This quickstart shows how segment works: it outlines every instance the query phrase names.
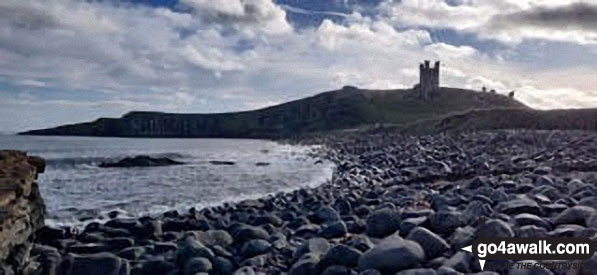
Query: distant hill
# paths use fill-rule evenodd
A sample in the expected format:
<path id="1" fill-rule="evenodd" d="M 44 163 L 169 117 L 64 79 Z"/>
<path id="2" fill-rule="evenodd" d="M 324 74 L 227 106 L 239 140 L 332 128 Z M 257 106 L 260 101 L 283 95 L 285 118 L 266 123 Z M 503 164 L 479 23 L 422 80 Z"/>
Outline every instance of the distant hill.
<path id="1" fill-rule="evenodd" d="M 492 109 L 483 109 L 471 110 L 457 114 L 452 114 L 416 122 L 406 125 L 399 125 L 396 130 L 401 132 L 421 134 L 447 132 L 461 132 L 482 130 L 505 129 L 524 129 L 547 130 L 584 130 L 597 131 L 597 109 L 573 109 L 541 110 L 514 108 L 494 108 Z"/>
<path id="2" fill-rule="evenodd" d="M 504 95 L 451 88 L 441 88 L 431 101 L 423 101 L 417 96 L 417 92 L 411 89 L 399 90 L 364 90 L 348 86 L 339 90 L 326 92 L 310 97 L 253 111 L 207 114 L 186 114 L 151 112 L 130 112 L 119 118 L 101 118 L 92 122 L 73 124 L 52 128 L 23 132 L 22 135 L 63 135 L 86 136 L 143 137 L 212 137 L 235 138 L 270 138 L 287 137 L 307 133 L 350 128 L 379 123 L 401 125 L 405 125 L 468 110 L 498 108 L 521 109 L 530 109 L 521 103 Z"/>

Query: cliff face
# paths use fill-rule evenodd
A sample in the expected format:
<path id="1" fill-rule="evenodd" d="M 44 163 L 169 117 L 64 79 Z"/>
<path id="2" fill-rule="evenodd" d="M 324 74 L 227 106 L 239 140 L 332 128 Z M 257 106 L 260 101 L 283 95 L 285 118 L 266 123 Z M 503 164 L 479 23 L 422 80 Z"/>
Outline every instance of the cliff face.
<path id="1" fill-rule="evenodd" d="M 456 111 L 462 111 L 477 108 L 497 107 L 526 108 L 520 102 L 501 95 L 454 89 L 442 88 L 431 101 L 421 101 L 414 90 L 362 90 L 352 87 L 345 87 L 340 90 L 327 92 L 311 97 L 253 111 L 212 114 L 183 114 L 152 112 L 131 112 L 118 119 L 110 118 L 102 118 L 92 122 L 68 125 L 47 129 L 29 131 L 20 134 L 38 135 L 118 136 L 123 137 L 212 137 L 235 138 L 270 138 L 285 137 L 312 132 L 351 128 L 359 125 L 375 123 L 404 123 L 414 120 L 427 118 Z"/>
<path id="2" fill-rule="evenodd" d="M 32 246 L 33 233 L 44 225 L 44 215 L 45 207 L 36 182 L 37 175 L 45 170 L 45 162 L 42 158 L 28 156 L 24 153 L 16 151 L 6 151 L 0 150 L 0 274 L 8 274 L 19 273 L 35 267 L 30 265 L 29 256 Z"/>

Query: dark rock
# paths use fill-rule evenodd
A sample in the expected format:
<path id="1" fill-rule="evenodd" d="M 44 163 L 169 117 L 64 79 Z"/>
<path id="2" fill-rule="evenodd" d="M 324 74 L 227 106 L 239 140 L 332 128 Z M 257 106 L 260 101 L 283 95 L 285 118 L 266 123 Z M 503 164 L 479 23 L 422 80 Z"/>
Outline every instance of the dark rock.
<path id="1" fill-rule="evenodd" d="M 320 274 L 323 275 L 349 275 L 353 274 L 353 271 L 343 266 L 338 265 L 334 265 L 327 268 Z M 355 272 L 354 272 L 355 274 L 357 273 Z"/>
<path id="2" fill-rule="evenodd" d="M 122 258 L 126 259 L 130 261 L 136 261 L 141 255 L 147 253 L 146 248 L 142 247 L 129 247 L 121 250 L 117 255 Z"/>
<path id="3" fill-rule="evenodd" d="M 537 203 L 529 199 L 516 199 L 504 202 L 498 204 L 496 208 L 497 211 L 505 214 L 512 215 L 524 213 L 528 213 L 536 215 L 541 215 L 541 209 Z"/>
<path id="4" fill-rule="evenodd" d="M 366 220 L 366 231 L 367 235 L 372 237 L 381 238 L 392 234 L 398 230 L 401 222 L 400 214 L 394 210 L 387 208 L 377 210 L 369 214 Z"/>
<path id="5" fill-rule="evenodd" d="M 215 160 L 213 161 L 209 161 L 210 164 L 215 165 L 227 165 L 225 166 L 235 165 L 235 162 L 231 161 L 221 161 Z"/>
<path id="6" fill-rule="evenodd" d="M 395 237 L 386 239 L 378 245 L 361 255 L 358 262 L 359 270 L 375 269 L 383 273 L 393 273 L 416 266 L 426 258 L 423 249 L 415 242 Z"/>
<path id="7" fill-rule="evenodd" d="M 399 228 L 401 236 L 402 235 L 407 235 L 414 228 L 421 225 L 427 221 L 429 219 L 426 217 L 419 217 L 415 218 L 408 218 L 404 220 L 400 223 L 400 228 Z"/>
<path id="8" fill-rule="evenodd" d="M 325 224 L 322 226 L 320 235 L 325 238 L 328 239 L 339 238 L 344 236 L 347 232 L 347 228 L 344 222 L 340 221 L 336 221 L 338 222 L 334 222 L 327 224 Z"/>
<path id="9" fill-rule="evenodd" d="M 317 264 L 319 261 L 319 257 L 311 255 L 312 254 L 307 254 L 299 260 L 295 263 L 294 263 L 289 271 L 288 275 L 307 275 L 316 274 L 317 272 Z"/>
<path id="10" fill-rule="evenodd" d="M 184 270 L 183 274 L 186 275 L 195 275 L 195 274 L 203 272 L 208 273 L 212 270 L 212 266 L 211 261 L 207 259 L 202 257 L 196 257 L 189 259 L 186 263 L 183 270 Z"/>
<path id="11" fill-rule="evenodd" d="M 118 168 L 141 167 L 167 166 L 172 165 L 180 165 L 184 164 L 183 162 L 175 161 L 171 159 L 165 157 L 159 158 L 154 158 L 149 156 L 142 155 L 138 156 L 132 157 L 127 157 L 116 162 L 103 162 L 99 164 L 99 167 L 105 168 L 120 167 Z"/>
<path id="12" fill-rule="evenodd" d="M 473 257 L 471 253 L 460 251 L 444 262 L 444 266 L 452 268 L 457 271 L 465 273 L 470 273 L 480 271 L 480 267 L 477 260 Z"/>
<path id="13" fill-rule="evenodd" d="M 551 229 L 551 224 L 546 220 L 536 215 L 525 213 L 515 215 L 514 220 L 517 226 L 533 225 L 545 228 L 549 230 Z"/>
<path id="14" fill-rule="evenodd" d="M 157 260 L 153 260 L 145 261 L 141 269 L 141 274 L 167 274 L 171 271 L 176 269 L 176 266 L 172 263 L 162 259 L 155 259 Z"/>
<path id="15" fill-rule="evenodd" d="M 256 256 L 265 253 L 270 249 L 271 245 L 268 241 L 259 239 L 253 239 L 255 240 L 250 240 L 245 242 L 242 247 L 241 250 L 241 254 L 244 258 L 248 258 Z"/>
<path id="16" fill-rule="evenodd" d="M 485 237 L 498 238 L 514 237 L 515 235 L 513 231 L 510 226 L 505 222 L 501 220 L 497 219 L 489 219 L 483 226 L 479 228 L 479 234 L 484 234 Z"/>
<path id="17" fill-rule="evenodd" d="M 329 206 L 323 206 L 317 210 L 311 215 L 309 217 L 310 220 L 315 223 L 319 224 L 323 223 L 327 223 L 340 220 L 340 217 L 337 211 L 333 208 Z"/>
<path id="18" fill-rule="evenodd" d="M 586 226 L 586 219 L 595 213 L 595 209 L 591 207 L 587 206 L 575 206 L 564 211 L 560 214 L 555 217 L 553 221 L 555 225 L 566 224 L 576 224 Z"/>
<path id="19" fill-rule="evenodd" d="M 395 275 L 435 275 L 437 274 L 435 270 L 426 268 L 419 268 L 417 269 L 410 269 L 401 271 L 396 273 Z"/>
<path id="20" fill-rule="evenodd" d="M 345 245 L 340 244 L 331 248 L 321 259 L 318 266 L 319 270 L 323 270 L 330 266 L 339 265 L 339 266 L 356 267 L 359 259 L 363 252 Z"/>
<path id="21" fill-rule="evenodd" d="M 80 255 L 68 254 L 64 259 L 59 268 L 65 273 L 74 275 L 76 274 L 95 275 L 113 275 L 128 274 L 130 270 L 129 262 L 109 253 L 98 253 L 96 254 Z"/>
<path id="22" fill-rule="evenodd" d="M 235 271 L 236 267 L 234 263 L 225 257 L 217 256 L 214 260 L 213 265 L 213 269 L 215 274 L 222 275 L 232 274 Z"/>
<path id="23" fill-rule="evenodd" d="M 451 247 L 448 244 L 444 239 L 432 232 L 425 228 L 421 227 L 413 228 L 406 238 L 406 239 L 414 241 L 418 243 L 424 251 L 427 259 L 433 259 L 442 255 L 446 251 Z"/>
<path id="24" fill-rule="evenodd" d="M 269 233 L 265 230 L 259 227 L 243 224 L 236 228 L 231 232 L 233 239 L 237 242 L 242 243 L 248 240 L 259 239 L 267 240 L 269 237 Z"/>
<path id="25" fill-rule="evenodd" d="M 229 233 L 223 230 L 210 230 L 203 232 L 196 232 L 197 241 L 198 239 L 202 244 L 210 246 L 216 246 L 216 245 L 224 247 L 231 245 L 234 241 L 232 237 Z"/>
<path id="26" fill-rule="evenodd" d="M 457 228 L 451 236 L 449 240 L 452 245 L 452 248 L 456 249 L 460 249 L 467 246 L 472 244 L 472 243 L 476 237 L 475 230 L 474 228 L 470 226 L 465 226 L 467 227 L 461 227 Z"/>
<path id="27" fill-rule="evenodd" d="M 527 226 L 522 226 L 516 229 L 516 237 L 526 237 L 543 238 L 548 236 L 548 232 L 547 229 L 533 225 L 525 225 Z"/>
<path id="28" fill-rule="evenodd" d="M 179 266 L 185 266 L 185 265 L 189 259 L 194 258 L 201 257 L 206 258 L 209 260 L 213 260 L 215 257 L 214 253 L 208 248 L 199 242 L 191 238 L 187 238 L 184 242 L 181 248 L 176 251 L 176 261 Z"/>
<path id="29" fill-rule="evenodd" d="M 326 239 L 320 238 L 312 238 L 305 241 L 296 251 L 294 257 L 299 258 L 306 254 L 318 255 L 317 257 L 321 256 L 325 254 L 329 251 L 330 247 L 329 243 Z"/>
<path id="30" fill-rule="evenodd" d="M 457 228 L 461 226 L 463 222 L 462 219 L 463 219 L 462 214 L 452 211 L 441 211 L 435 213 L 431 215 L 429 220 L 430 222 L 430 229 L 434 232 L 445 235 L 450 235 Z"/>

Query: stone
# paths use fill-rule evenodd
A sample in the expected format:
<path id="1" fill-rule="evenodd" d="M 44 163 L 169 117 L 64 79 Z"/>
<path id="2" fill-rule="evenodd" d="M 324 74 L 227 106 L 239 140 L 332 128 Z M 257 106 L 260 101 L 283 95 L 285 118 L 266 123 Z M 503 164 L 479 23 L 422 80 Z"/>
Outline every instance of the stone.
<path id="1" fill-rule="evenodd" d="M 176 261 L 179 266 L 184 266 L 189 259 L 194 258 L 201 257 L 206 258 L 209 260 L 213 260 L 215 257 L 214 253 L 208 248 L 199 242 L 191 238 L 187 238 L 184 242 L 181 248 L 176 251 Z"/>
<path id="2" fill-rule="evenodd" d="M 516 229 L 516 237 L 526 237 L 543 238 L 548 236 L 548 232 L 547 229 L 533 225 L 525 225 L 527 226 L 522 226 Z"/>
<path id="3" fill-rule="evenodd" d="M 312 222 L 319 224 L 323 223 L 327 223 L 340 220 L 340 217 L 337 211 L 333 208 L 329 206 L 323 206 L 314 212 L 309 218 Z"/>
<path id="4" fill-rule="evenodd" d="M 330 266 L 339 265 L 339 266 L 356 267 L 359 259 L 362 254 L 362 252 L 356 249 L 342 244 L 338 244 L 330 249 L 321 259 L 318 265 L 319 270 L 323 270 Z"/>
<path id="5" fill-rule="evenodd" d="M 319 261 L 317 256 L 314 256 L 310 254 L 306 254 L 305 257 L 303 257 L 293 264 L 289 271 L 288 275 L 307 275 L 316 274 L 317 268 L 317 264 Z"/>
<path id="6" fill-rule="evenodd" d="M 214 259 L 213 266 L 213 270 L 215 274 L 222 275 L 232 274 L 235 270 L 236 268 L 234 263 L 225 257 L 218 256 Z"/>
<path id="7" fill-rule="evenodd" d="M 175 161 L 166 157 L 156 158 L 144 155 L 132 157 L 127 157 L 116 162 L 103 162 L 99 164 L 99 167 L 106 168 L 112 168 L 116 167 L 119 168 L 142 167 L 166 166 L 173 165 L 180 165 L 184 164 L 183 162 Z"/>
<path id="8" fill-rule="evenodd" d="M 326 239 L 322 238 L 312 238 L 305 241 L 296 251 L 294 255 L 295 258 L 299 258 L 306 254 L 311 254 L 321 256 L 325 254 L 329 251 L 330 247 L 329 243 Z"/>
<path id="9" fill-rule="evenodd" d="M 342 221 L 337 221 L 331 223 L 325 224 L 321 227 L 321 231 L 320 235 L 325 238 L 327 239 L 331 239 L 343 237 L 347 232 L 347 228 L 344 222 Z"/>
<path id="10" fill-rule="evenodd" d="M 494 212 L 490 204 L 481 202 L 476 200 L 469 203 L 463 212 L 462 218 L 465 224 L 470 224 L 474 222 L 481 217 L 491 217 Z"/>
<path id="11" fill-rule="evenodd" d="M 197 241 L 198 239 L 202 244 L 210 246 L 216 246 L 216 245 L 224 247 L 231 245 L 234 241 L 231 235 L 227 232 L 223 230 L 210 230 L 203 232 L 196 232 Z"/>
<path id="12" fill-rule="evenodd" d="M 551 224 L 546 220 L 536 215 L 527 213 L 522 213 L 515 216 L 514 217 L 514 222 L 515 222 L 517 226 L 534 225 L 540 227 L 542 227 L 546 229 L 551 230 Z"/>
<path id="13" fill-rule="evenodd" d="M 142 266 L 141 270 L 141 274 L 167 274 L 171 271 L 176 269 L 176 266 L 172 263 L 162 259 L 157 259 L 153 260 L 145 261 Z"/>
<path id="14" fill-rule="evenodd" d="M 195 257 L 188 260 L 185 265 L 183 274 L 186 275 L 194 275 L 198 273 L 204 272 L 207 273 L 211 272 L 212 268 L 212 264 L 211 263 L 207 258 L 199 257 Z"/>
<path id="15" fill-rule="evenodd" d="M 459 272 L 466 273 L 470 273 L 480 271 L 480 267 L 477 260 L 473 257 L 471 253 L 460 251 L 454 254 L 454 255 L 444 262 L 444 266 L 452 268 Z"/>
<path id="16" fill-rule="evenodd" d="M 265 253 L 270 249 L 271 245 L 268 241 L 259 239 L 254 239 L 256 240 L 250 240 L 244 243 L 241 249 L 240 253 L 244 258 L 248 258 L 256 256 Z"/>
<path id="17" fill-rule="evenodd" d="M 504 202 L 498 204 L 495 209 L 499 212 L 506 214 L 511 215 L 526 213 L 537 215 L 541 215 L 541 210 L 539 206 L 536 202 L 529 199 L 516 199 Z"/>
<path id="18" fill-rule="evenodd" d="M 586 219 L 596 212 L 593 207 L 585 206 L 575 206 L 564 211 L 555 217 L 553 221 L 555 225 L 566 224 L 575 224 L 579 225 L 586 226 Z"/>
<path id="19" fill-rule="evenodd" d="M 416 269 L 411 269 L 405 270 L 395 273 L 395 275 L 436 275 L 437 273 L 435 270 L 427 268 L 418 268 Z"/>
<path id="20" fill-rule="evenodd" d="M 513 231 L 510 226 L 505 222 L 501 220 L 497 219 L 489 219 L 484 225 L 479 228 L 479 234 L 484 234 L 485 237 L 496 238 L 501 238 L 514 237 L 515 235 Z"/>
<path id="21" fill-rule="evenodd" d="M 450 235 L 457 228 L 461 226 L 463 222 L 462 214 L 452 211 L 441 211 L 433 213 L 430 217 L 430 229 L 434 232 L 439 234 Z"/>
<path id="22" fill-rule="evenodd" d="M 102 253 L 83 255 L 69 254 L 66 256 L 61 264 L 60 269 L 67 274 L 104 275 L 115 275 L 128 274 L 130 270 L 129 262 L 110 253 Z"/>
<path id="23" fill-rule="evenodd" d="M 383 273 L 393 273 L 416 266 L 425 259 L 425 255 L 423 249 L 415 242 L 408 240 L 404 240 L 396 237 L 386 239 L 376 246 L 360 256 L 358 263 L 359 270 L 375 269 Z"/>
<path id="24" fill-rule="evenodd" d="M 323 275 L 348 275 L 352 274 L 351 270 L 343 266 L 335 265 L 327 268 L 320 274 Z"/>
<path id="25" fill-rule="evenodd" d="M 267 240 L 269 237 L 269 233 L 265 230 L 263 228 L 244 224 L 243 224 L 232 230 L 232 236 L 235 241 L 242 243 L 248 240 L 259 239 Z"/>
<path id="26" fill-rule="evenodd" d="M 452 246 L 452 248 L 457 250 L 472 244 L 476 237 L 475 230 L 476 229 L 470 226 L 466 226 L 464 227 L 460 227 L 455 230 L 451 236 L 450 235 L 449 241 Z"/>
<path id="27" fill-rule="evenodd" d="M 421 227 L 416 227 L 409 233 L 406 239 L 414 241 L 418 243 L 424 251 L 427 259 L 433 259 L 442 255 L 446 251 L 450 248 L 449 244 L 441 237 L 425 228 Z"/>
<path id="28" fill-rule="evenodd" d="M 136 261 L 139 257 L 147 252 L 146 248 L 142 247 L 129 247 L 121 250 L 117 255 L 122 258 L 126 259 L 130 261 Z"/>
<path id="29" fill-rule="evenodd" d="M 400 227 L 399 229 L 401 234 L 403 235 L 407 234 L 414 228 L 421 225 L 427 221 L 429 219 L 426 217 L 418 217 L 414 218 L 408 218 L 404 220 L 400 223 Z"/>
<path id="30" fill-rule="evenodd" d="M 366 231 L 367 235 L 371 237 L 382 238 L 392 234 L 398 230 L 401 222 L 400 214 L 394 210 L 388 208 L 384 208 L 373 212 L 368 215 L 366 221 Z"/>

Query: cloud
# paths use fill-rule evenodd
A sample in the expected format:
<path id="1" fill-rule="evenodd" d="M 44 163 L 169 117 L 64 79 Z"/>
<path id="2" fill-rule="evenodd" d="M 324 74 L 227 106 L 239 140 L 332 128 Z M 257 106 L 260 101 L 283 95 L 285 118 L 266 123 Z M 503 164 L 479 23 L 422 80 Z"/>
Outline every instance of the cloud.
<path id="1" fill-rule="evenodd" d="M 597 6 L 574 0 L 538 1 L 534 0 L 498 0 L 494 1 L 472 0 L 461 0 L 455 4 L 445 0 L 404 0 L 397 2 L 387 1 L 378 8 L 395 22 L 403 26 L 442 29 L 453 29 L 461 32 L 477 34 L 479 38 L 496 40 L 508 44 L 518 44 L 527 39 L 538 39 L 569 42 L 585 44 L 597 44 Z"/>
<path id="2" fill-rule="evenodd" d="M 503 38 L 521 36 L 517 39 L 513 39 L 517 41 L 525 37 L 534 38 L 550 39 L 566 41 L 576 41 L 584 44 L 593 43 L 597 43 L 597 6 L 579 2 L 563 6 L 539 6 L 511 13 L 494 15 L 485 28 L 499 33 L 496 35 Z"/>
<path id="3" fill-rule="evenodd" d="M 454 44 L 433 39 L 432 29 L 449 27 L 464 32 L 473 32 L 487 27 L 492 16 L 533 10 L 540 2 L 520 0 L 485 1 L 463 0 L 449 5 L 439 0 L 405 0 L 401 3 L 381 4 L 373 16 L 355 11 L 340 21 L 325 19 L 316 27 L 294 28 L 282 7 L 269 0 L 235 0 L 217 1 L 183 0 L 176 9 L 138 5 L 116 5 L 111 1 L 78 1 L 72 0 L 18 1 L 0 1 L 0 128 L 11 131 L 51 126 L 79 121 L 92 120 L 100 116 L 115 117 L 132 110 L 148 110 L 178 112 L 218 112 L 246 110 L 301 98 L 348 85 L 376 89 L 409 88 L 418 81 L 418 63 L 425 59 L 442 60 L 442 85 L 478 89 L 484 85 L 504 93 L 515 89 L 525 103 L 544 108 L 595 106 L 597 83 L 593 80 L 597 63 L 597 51 L 585 46 L 579 49 L 548 43 L 540 48 L 520 42 L 497 54 L 490 54 L 471 44 Z M 565 63 L 549 66 L 555 52 Z M 571 95 L 573 100 L 557 100 L 563 95 Z M 581 51 L 573 56 L 566 55 L 567 51 Z"/>

